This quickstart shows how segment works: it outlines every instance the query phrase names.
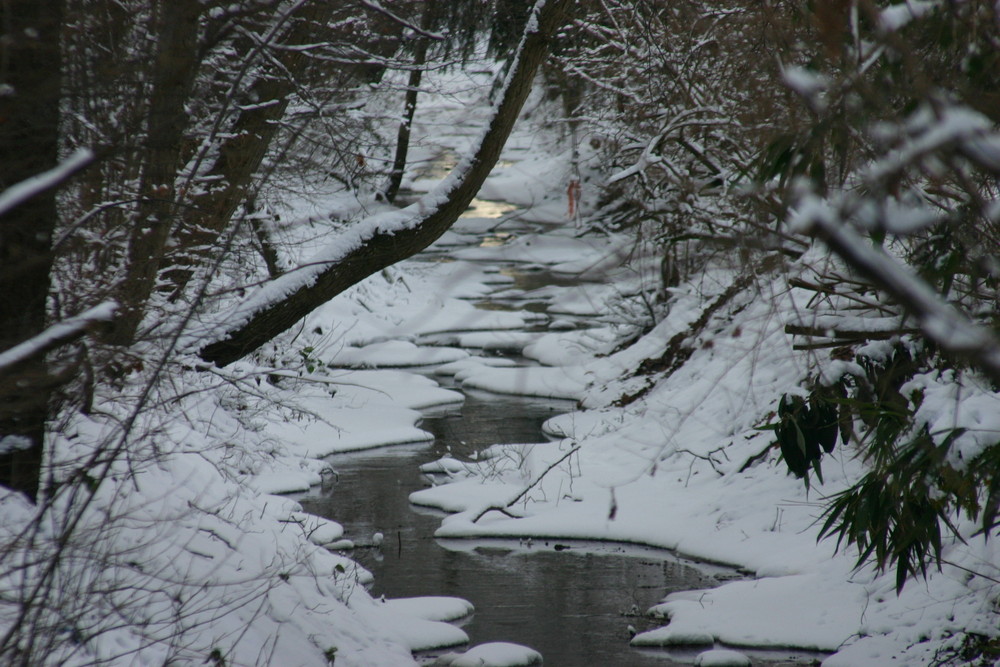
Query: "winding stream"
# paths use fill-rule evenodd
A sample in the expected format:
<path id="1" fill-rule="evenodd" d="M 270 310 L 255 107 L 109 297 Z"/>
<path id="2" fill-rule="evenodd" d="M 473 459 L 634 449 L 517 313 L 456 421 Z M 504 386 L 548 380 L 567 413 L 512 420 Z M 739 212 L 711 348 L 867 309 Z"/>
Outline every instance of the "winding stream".
<path id="1" fill-rule="evenodd" d="M 432 484 L 418 466 L 450 454 L 462 458 L 496 443 L 546 442 L 541 426 L 546 419 L 574 408 L 573 402 L 494 394 L 455 387 L 466 395 L 465 403 L 426 411 L 420 427 L 436 436 L 433 442 L 337 455 L 330 459 L 340 478 L 326 494 L 300 499 L 305 511 L 341 522 L 347 535 L 359 545 L 351 555 L 376 576 L 372 593 L 391 597 L 450 594 L 473 602 L 477 612 L 462 624 L 472 644 L 509 640 L 541 651 L 546 665 L 659 666 L 678 664 L 665 651 L 643 651 L 629 647 L 630 633 L 657 625 L 641 614 L 670 591 L 715 586 L 717 577 L 664 551 L 625 545 L 560 541 L 438 540 L 432 537 L 441 520 L 441 513 L 410 505 L 408 494 Z M 579 284 L 571 279 L 532 267 L 501 266 L 500 270 L 525 292 L 545 286 Z M 527 299 L 485 299 L 476 303 L 479 308 L 521 309 L 544 313 L 546 302 Z M 381 548 L 369 546 L 376 531 L 385 534 Z M 497 235 L 489 233 L 479 242 L 494 245 Z M 696 653 L 687 652 L 687 665 Z"/>
<path id="2" fill-rule="evenodd" d="M 573 402 L 501 395 L 455 387 L 466 395 L 465 403 L 426 411 L 420 427 L 436 436 L 433 442 L 336 455 L 329 459 L 340 478 L 328 491 L 300 499 L 305 511 L 332 519 L 345 526 L 345 535 L 359 545 L 350 555 L 376 575 L 372 593 L 390 598 L 430 595 L 458 596 L 472 602 L 477 612 L 461 624 L 473 645 L 493 641 L 517 642 L 541 652 L 548 667 L 631 667 L 689 665 L 704 648 L 661 650 L 632 649 L 629 635 L 663 624 L 644 617 L 643 612 L 672 591 L 711 587 L 738 575 L 731 570 L 684 560 L 667 551 L 627 545 L 547 540 L 440 540 L 433 537 L 443 514 L 409 504 L 408 494 L 433 483 L 418 467 L 448 454 L 462 459 L 493 444 L 545 442 L 541 426 L 546 419 L 574 408 Z M 525 298 L 487 298 L 476 303 L 481 308 L 545 311 L 545 299 L 532 300 L 530 290 L 547 286 L 580 284 L 535 267 L 496 266 L 516 283 Z M 754 665 L 811 664 L 817 655 L 753 651 Z M 376 531 L 385 535 L 381 547 L 371 546 Z M 512 232 L 535 231 L 531 225 L 517 226 Z M 496 235 L 478 240 L 488 246 Z"/>

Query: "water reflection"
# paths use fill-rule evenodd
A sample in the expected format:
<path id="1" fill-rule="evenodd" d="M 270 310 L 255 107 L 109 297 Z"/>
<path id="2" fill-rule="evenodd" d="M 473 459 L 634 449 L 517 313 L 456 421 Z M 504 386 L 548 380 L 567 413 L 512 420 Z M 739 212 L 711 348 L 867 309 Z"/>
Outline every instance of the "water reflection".
<path id="1" fill-rule="evenodd" d="M 504 202 L 487 200 L 474 198 L 465 212 L 459 217 L 468 218 L 482 218 L 495 219 L 503 216 L 516 210 L 517 206 Z"/>
<path id="2" fill-rule="evenodd" d="M 663 652 L 639 651 L 628 646 L 630 631 L 652 628 L 652 621 L 637 615 L 660 600 L 667 592 L 713 585 L 715 578 L 661 551 L 602 544 L 546 540 L 477 542 L 457 540 L 434 540 L 433 533 L 441 521 L 440 513 L 410 506 L 408 493 L 431 483 L 417 469 L 420 464 L 447 454 L 463 457 L 498 442 L 533 442 L 542 438 L 540 427 L 544 420 L 571 407 L 571 403 L 471 392 L 462 408 L 440 408 L 420 425 L 437 436 L 434 443 L 339 455 L 331 459 L 341 478 L 328 495 L 301 499 L 306 511 L 332 518 L 345 525 L 347 536 L 364 546 L 377 530 L 386 536 L 381 548 L 360 547 L 352 555 L 375 574 L 374 593 L 394 597 L 421 595 L 453 595 L 470 600 L 478 610 L 464 627 L 473 642 L 512 641 L 530 646 L 543 653 L 546 665 L 659 666 L 682 664 Z"/>

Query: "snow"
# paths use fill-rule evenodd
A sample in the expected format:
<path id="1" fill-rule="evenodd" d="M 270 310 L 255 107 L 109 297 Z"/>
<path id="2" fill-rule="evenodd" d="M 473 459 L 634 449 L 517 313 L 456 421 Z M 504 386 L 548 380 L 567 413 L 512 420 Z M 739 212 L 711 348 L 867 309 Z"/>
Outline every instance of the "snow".
<path id="1" fill-rule="evenodd" d="M 511 367 L 519 365 L 514 360 L 502 357 L 470 357 L 464 360 L 441 365 L 435 369 L 435 374 L 439 375 L 462 376 L 466 376 L 484 367 Z"/>
<path id="2" fill-rule="evenodd" d="M 344 530 L 341 525 L 331 520 L 300 512 L 291 512 L 288 521 L 299 524 L 308 540 L 314 544 L 325 547 L 339 542 L 343 536 Z"/>
<path id="3" fill-rule="evenodd" d="M 461 598 L 442 596 L 421 596 L 423 597 L 400 598 L 390 599 L 382 601 L 385 606 L 394 611 L 427 620 L 447 622 L 459 620 L 472 614 L 475 610 L 472 604 Z"/>
<path id="4" fill-rule="evenodd" d="M 664 625 L 633 637 L 634 646 L 697 645 L 699 665 L 749 665 L 746 655 L 728 648 L 790 647 L 831 652 L 825 667 L 926 663 L 959 632 L 995 635 L 998 567 L 993 545 L 963 523 L 967 543 L 946 543 L 944 567 L 896 595 L 893 576 L 854 566 L 856 554 L 815 538 L 822 501 L 857 480 L 865 468 L 854 450 L 841 446 L 823 460 L 824 482 L 809 491 L 787 473 L 765 430 L 782 395 L 800 392 L 817 353 L 793 349 L 785 324 L 883 333 L 899 326 L 899 319 L 838 319 L 806 306 L 802 292 L 761 274 L 755 288 L 767 298 L 738 297 L 720 308 L 680 351 L 690 356 L 670 373 L 634 374 L 644 360 L 658 358 L 738 276 L 726 257 L 670 292 L 669 314 L 642 332 L 608 308 L 638 290 L 635 270 L 611 271 L 630 247 L 627 237 L 580 237 L 566 223 L 566 153 L 547 154 L 528 130 L 514 137 L 480 196 L 532 207 L 509 219 L 510 236 L 495 235 L 498 218 L 470 216 L 459 222 L 447 242 L 464 246 L 443 261 L 414 260 L 372 276 L 310 315 L 297 333 L 280 339 L 257 359 L 199 373 L 177 368 L 182 394 L 153 394 L 183 419 L 137 418 L 137 463 L 119 461 L 95 488 L 93 507 L 80 518 L 89 539 L 68 556 L 102 563 L 91 581 L 66 584 L 67 617 L 93 599 L 86 586 L 150 592 L 147 600 L 113 599 L 103 608 L 79 610 L 94 656 L 54 647 L 54 660 L 77 666 L 94 657 L 124 664 L 203 663 L 214 648 L 224 646 L 226 663 L 324 665 L 335 648 L 336 665 L 414 665 L 413 651 L 466 645 L 469 634 L 449 623 L 473 614 L 472 603 L 448 596 L 376 600 L 364 589 L 372 575 L 336 550 L 376 541 L 372 535 L 346 535 L 340 523 L 305 514 L 296 500 L 270 494 L 306 491 L 336 476 L 335 466 L 317 459 L 339 452 L 431 441 L 420 425 L 423 410 L 464 400 L 432 378 L 450 378 L 463 388 L 567 400 L 566 411 L 544 424 L 553 441 L 493 446 L 471 460 L 447 456 L 421 466 L 441 483 L 411 494 L 411 503 L 448 512 L 435 534 L 440 538 L 532 537 L 618 541 L 671 549 L 693 559 L 737 566 L 746 577 L 709 590 L 676 592 L 651 609 Z M 1000 398 L 982 379 L 943 371 L 918 375 L 901 387 L 903 396 L 923 396 L 915 416 L 940 441 L 950 429 L 965 428 L 949 449 L 949 463 L 961 470 L 1000 435 Z M 104 398 L 99 410 L 52 436 L 57 480 L 76 474 L 107 444 L 119 442 L 144 378 L 139 370 L 120 394 Z M 438 658 L 439 665 L 528 665 L 542 661 L 536 650 L 508 643 L 489 643 Z M 571 274 L 587 270 L 591 283 L 525 292 L 496 270 L 515 264 Z M 978 330 L 954 323 L 950 310 L 935 301 L 921 326 L 957 346 L 976 345 Z M 793 230 L 839 225 L 836 201 L 803 196 Z M 19 535 L 36 511 L 18 495 L 0 494 L 0 533 Z M 366 231 L 350 231 L 319 257 L 334 258 L 375 228 L 404 227 L 412 210 L 369 216 Z M 585 330 L 555 330 L 576 322 L 515 309 L 518 303 L 544 300 L 552 313 L 594 317 Z M 311 279 L 303 273 L 253 295 L 240 307 L 246 311 Z M 169 619 L 179 599 L 191 606 L 182 645 L 171 644 Z M 886 30 L 902 26 L 903 12 L 925 11 L 932 3 L 911 2 L 882 12 Z M 891 258 L 867 249 L 867 258 L 900 283 L 913 283 Z M 897 231 L 911 231 L 928 222 L 901 206 L 892 213 Z M 498 291 L 515 310 L 484 310 L 470 302 Z M 58 549 L 60 495 L 49 526 L 36 538 Z M 123 614 L 132 624 L 151 618 L 141 635 L 101 615 Z M 39 576 L 36 567 L 5 569 L 4 587 L 15 578 Z M 471 140 L 454 129 L 444 140 L 460 154 Z M 849 362 L 822 362 L 831 379 L 851 370 Z M 821 84 L 790 71 L 799 88 Z M 955 127 L 938 141 L 968 137 Z M 526 359 L 493 356 L 486 351 L 522 353 Z M 306 217 L 311 204 L 301 202 L 292 217 Z M 442 114 L 443 101 L 421 114 Z M 457 102 L 450 119 L 468 110 Z"/>
<path id="5" fill-rule="evenodd" d="M 596 265 L 610 253 L 606 240 L 593 238 L 577 239 L 563 235 L 553 237 L 530 234 L 515 239 L 501 246 L 483 246 L 458 250 L 453 253 L 454 258 L 468 260 L 477 260 L 488 259 L 492 261 L 503 260 L 524 263 L 549 264 L 564 264 L 572 262 L 580 262 L 584 268 Z M 566 272 L 578 273 L 578 270 L 571 269 Z"/>
<path id="6" fill-rule="evenodd" d="M 64 555 L 81 563 L 99 557 L 102 567 L 77 581 L 62 583 L 60 609 L 71 615 L 77 605 L 93 605 L 95 598 L 87 594 L 90 584 L 122 591 L 106 601 L 114 608 L 93 608 L 77 618 L 78 628 L 96 638 L 87 642 L 90 656 L 54 645 L 52 659 L 61 664 L 84 664 L 96 659 L 128 664 L 162 664 L 169 661 L 200 662 L 216 647 L 234 664 L 254 664 L 262 651 L 282 658 L 284 664 L 321 664 L 323 650 L 337 648 L 339 665 L 413 664 L 408 652 L 378 627 L 376 616 L 355 611 L 366 607 L 363 585 L 371 577 L 350 560 L 308 544 L 333 538 L 340 529 L 336 524 L 303 515 L 295 501 L 246 492 L 220 474 L 222 460 L 210 449 L 188 453 L 192 435 L 177 432 L 181 446 L 167 455 L 168 440 L 162 439 L 160 460 L 134 470 L 135 479 L 106 479 L 94 495 L 93 512 L 82 515 L 78 533 L 84 543 L 64 547 Z M 180 601 L 188 626 L 182 644 L 170 642 L 174 603 Z M 146 619 L 143 630 L 147 637 L 167 636 L 152 643 L 120 623 L 134 614 Z M 4 497 L 6 527 L 17 526 L 16 495 Z M 198 414 L 196 405 L 183 406 L 190 418 Z M 77 423 L 78 434 L 97 424 Z M 284 552 L 291 547 L 297 552 L 292 560 Z M 53 512 L 54 528 L 58 528 L 59 512 Z M 65 499 L 55 497 L 57 507 Z M 349 599 L 354 610 L 343 604 Z"/>
<path id="7" fill-rule="evenodd" d="M 13 184 L 0 193 L 0 216 L 4 214 L 40 193 L 56 186 L 64 181 L 74 173 L 92 162 L 95 154 L 89 149 L 79 149 L 53 168 L 19 183 Z"/>
<path id="8" fill-rule="evenodd" d="M 564 368 L 525 367 L 527 368 L 490 368 L 467 374 L 459 374 L 455 376 L 462 381 L 462 386 L 490 391 L 498 393 L 554 398 L 575 399 L 580 398 L 587 384 L 587 378 L 583 373 Z"/>
<path id="9" fill-rule="evenodd" d="M 795 92 L 807 99 L 812 99 L 819 93 L 825 90 L 829 87 L 829 82 L 825 77 L 805 68 L 792 66 L 785 68 L 782 72 L 783 77 L 787 85 L 792 88 Z"/>
<path id="10" fill-rule="evenodd" d="M 466 334 L 461 334 L 458 338 L 459 345 L 466 348 L 473 348 L 519 352 L 538 338 L 539 334 L 525 332 L 495 331 L 485 331 Z"/>
<path id="11" fill-rule="evenodd" d="M 416 426 L 421 417 L 420 409 L 460 402 L 463 396 L 455 391 L 441 388 L 430 378 L 397 370 L 338 371 L 330 375 L 329 384 L 300 386 L 291 384 L 288 390 L 275 389 L 273 393 L 280 400 L 294 402 L 297 410 L 288 418 L 271 421 L 264 427 L 268 435 L 278 441 L 288 443 L 288 447 L 298 455 L 313 458 L 323 457 L 335 452 L 351 451 L 389 445 L 428 441 L 433 437 Z M 295 378 L 289 378 L 288 383 L 294 383 Z M 293 491 L 297 487 L 280 490 Z"/>
<path id="12" fill-rule="evenodd" d="M 542 664 L 542 656 L 537 652 L 527 647 L 507 642 L 493 642 L 473 647 L 464 653 L 458 655 L 442 656 L 435 664 L 445 667 L 527 667 Z"/>
<path id="13" fill-rule="evenodd" d="M 820 574 L 772 577 L 751 581 L 732 582 L 709 591 L 694 591 L 668 596 L 667 600 L 650 611 L 672 621 L 667 626 L 637 635 L 631 642 L 637 646 L 687 644 L 694 637 L 707 638 L 709 644 L 717 641 L 730 646 L 777 647 L 792 646 L 820 651 L 834 651 L 850 638 L 852 627 L 863 614 L 867 597 L 864 585 L 842 583 Z"/>
<path id="14" fill-rule="evenodd" d="M 694 663 L 695 667 L 750 667 L 752 663 L 749 657 L 736 651 L 721 649 L 713 649 L 699 654 L 696 658 Z"/>
<path id="15" fill-rule="evenodd" d="M 14 435 L 6 435 L 0 438 L 0 453 L 7 454 L 14 451 L 31 449 L 33 442 L 28 438 L 24 436 Z"/>
<path id="16" fill-rule="evenodd" d="M 68 318 L 50 326 L 37 335 L 0 353 L 0 370 L 5 369 L 38 355 L 56 345 L 67 341 L 79 336 L 96 323 L 111 321 L 118 308 L 118 303 L 108 301 L 93 307 L 76 316 Z"/>
<path id="17" fill-rule="evenodd" d="M 938 8 L 941 4 L 940 0 L 906 0 L 905 2 L 881 9 L 878 18 L 879 27 L 886 32 L 893 32 L 899 30 L 912 21 Z"/>
<path id="18" fill-rule="evenodd" d="M 359 347 L 346 347 L 337 353 L 337 363 L 345 367 L 368 368 L 435 366 L 467 358 L 470 354 L 463 350 L 451 348 L 435 348 L 416 345 L 408 341 L 386 341 Z"/>
<path id="19" fill-rule="evenodd" d="M 393 605 L 377 602 L 373 604 L 365 600 L 363 604 L 354 609 L 361 618 L 369 618 L 374 625 L 389 624 L 393 638 L 414 652 L 456 646 L 468 643 L 469 639 L 467 634 L 457 627 L 448 623 L 434 620 L 428 620 L 419 616 L 413 616 L 404 606 L 404 611 L 397 610 Z"/>

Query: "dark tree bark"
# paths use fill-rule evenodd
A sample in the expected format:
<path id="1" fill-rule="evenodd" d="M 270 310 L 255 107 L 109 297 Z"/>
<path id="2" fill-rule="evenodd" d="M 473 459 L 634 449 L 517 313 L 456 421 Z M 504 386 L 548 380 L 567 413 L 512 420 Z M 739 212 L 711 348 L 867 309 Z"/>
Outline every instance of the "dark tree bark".
<path id="1" fill-rule="evenodd" d="M 139 194 L 143 198 L 129 244 L 127 271 L 119 297 L 123 307 L 111 334 L 111 342 L 127 345 L 133 342 L 137 328 L 144 314 L 146 304 L 155 286 L 160 263 L 169 239 L 172 221 L 177 214 L 175 180 L 182 161 L 182 148 L 188 123 L 185 107 L 199 67 L 198 24 L 202 4 L 197 0 L 168 0 L 157 5 L 157 15 L 154 23 L 158 46 L 152 77 L 152 93 L 149 105 L 147 138 L 144 146 L 143 169 Z"/>
<path id="2" fill-rule="evenodd" d="M 426 64 L 428 48 L 428 41 L 426 37 L 421 37 L 417 44 L 413 60 L 413 68 L 409 74 L 405 98 L 403 119 L 398 130 L 396 149 L 393 163 L 384 195 L 388 202 L 394 202 L 402 181 L 406 166 L 413 120 L 417 104 L 419 89 L 422 79 L 423 69 Z M 420 27 L 425 31 L 430 29 L 431 23 L 430 19 L 434 11 L 434 2 L 430 0 L 426 4 Z"/>
<path id="3" fill-rule="evenodd" d="M 246 201 L 254 196 L 261 166 L 281 128 L 280 122 L 297 87 L 310 79 L 309 70 L 316 62 L 306 51 L 292 50 L 276 51 L 275 58 L 282 70 L 257 79 L 252 85 L 251 98 L 258 102 L 242 109 L 221 145 L 217 159 L 205 172 L 206 180 L 220 184 L 194 200 L 181 217 L 182 225 L 176 232 L 178 247 L 185 249 L 185 256 L 175 258 L 175 263 L 183 267 L 194 266 L 215 250 L 214 244 Z M 329 24 L 337 21 L 338 14 L 343 8 L 337 3 L 321 1 L 308 3 L 292 17 L 290 26 L 279 41 L 287 45 L 307 44 L 328 38 Z M 335 72 L 327 70 L 316 74 L 325 79 L 337 77 L 344 81 L 377 79 L 386 66 L 361 61 L 351 65 L 337 64 Z M 182 268 L 171 272 L 169 276 L 175 296 L 179 296 L 191 278 L 192 269 Z M 393 39 L 384 39 L 375 44 L 377 55 L 388 58 L 392 53 L 377 51 L 393 43 Z M 246 42 L 243 46 L 247 53 L 258 47 Z M 389 29 L 402 33 L 402 25 L 392 24 Z"/>
<path id="4" fill-rule="evenodd" d="M 63 11 L 62 0 L 7 0 L 0 5 L 0 25 L 4 31 L 0 44 L 0 191 L 57 166 L 61 59 L 59 38 Z M 42 331 L 46 322 L 46 301 L 50 285 L 49 273 L 52 261 L 50 247 L 57 214 L 54 188 L 36 194 L 0 218 L 0 352 Z M 42 354 L 0 373 L 0 483 L 36 499 L 38 493 L 46 423 L 53 382 Z"/>
<path id="5" fill-rule="evenodd" d="M 315 309 L 368 276 L 424 249 L 442 235 L 466 209 L 495 164 L 524 102 L 531 89 L 535 73 L 547 54 L 556 29 L 563 23 L 568 0 L 539 1 L 514 60 L 507 86 L 495 109 L 487 130 L 474 154 L 456 168 L 457 172 L 441 186 L 404 211 L 413 217 L 406 226 L 385 231 L 373 226 L 371 233 L 357 248 L 337 258 L 320 260 L 323 268 L 305 282 L 294 271 L 272 282 L 272 292 L 287 295 L 254 308 L 250 315 L 230 318 L 232 323 L 211 334 L 216 340 L 207 341 L 199 353 L 202 358 L 221 366 L 229 364 L 248 354 L 292 326 Z"/>

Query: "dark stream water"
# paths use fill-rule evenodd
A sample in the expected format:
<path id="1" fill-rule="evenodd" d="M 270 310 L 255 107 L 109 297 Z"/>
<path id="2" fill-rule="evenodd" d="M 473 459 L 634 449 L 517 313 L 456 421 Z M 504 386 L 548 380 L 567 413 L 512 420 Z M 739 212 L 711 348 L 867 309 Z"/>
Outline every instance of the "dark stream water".
<path id="1" fill-rule="evenodd" d="M 557 541 L 536 540 L 529 545 L 515 541 L 436 540 L 433 536 L 442 515 L 409 505 L 408 493 L 431 484 L 417 466 L 449 453 L 460 456 L 498 442 L 536 442 L 543 439 L 540 429 L 543 420 L 572 407 L 572 403 L 468 392 L 466 404 L 426 417 L 421 427 L 435 434 L 435 442 L 336 456 L 331 459 L 341 478 L 326 496 L 302 498 L 304 510 L 342 522 L 347 536 L 364 545 L 377 530 L 386 536 L 381 549 L 359 548 L 352 555 L 375 574 L 374 594 L 395 597 L 423 595 L 454 595 L 473 602 L 477 613 L 463 626 L 473 644 L 491 641 L 513 641 L 541 651 L 548 666 L 631 666 L 680 664 L 663 651 L 641 651 L 628 646 L 630 626 L 640 631 L 652 626 L 641 614 L 670 591 L 716 585 L 718 579 L 663 551 L 622 545 Z"/>

